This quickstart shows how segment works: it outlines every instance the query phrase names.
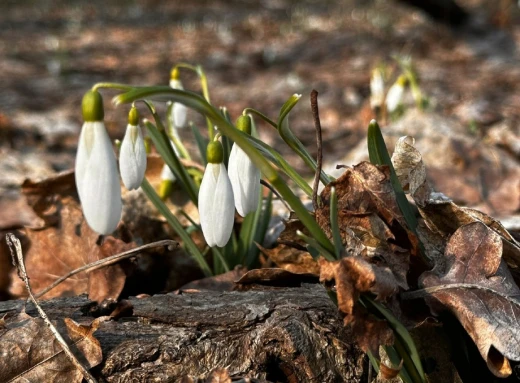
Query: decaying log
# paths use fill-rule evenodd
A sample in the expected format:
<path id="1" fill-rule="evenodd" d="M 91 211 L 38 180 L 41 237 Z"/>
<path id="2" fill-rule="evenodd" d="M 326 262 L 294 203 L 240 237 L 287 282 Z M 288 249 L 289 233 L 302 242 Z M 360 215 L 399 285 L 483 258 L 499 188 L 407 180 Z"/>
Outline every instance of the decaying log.
<path id="1" fill-rule="evenodd" d="M 184 376 L 205 377 L 212 369 L 225 367 L 231 376 L 249 377 L 278 382 L 359 382 L 367 366 L 362 352 L 353 342 L 351 334 L 343 325 L 336 308 L 321 285 L 305 284 L 301 287 L 271 289 L 259 289 L 241 292 L 190 291 L 179 294 L 158 295 L 140 299 L 134 298 L 128 299 L 134 309 L 116 320 L 104 321 L 94 335 L 102 343 L 103 363 L 92 371 L 95 377 L 108 382 L 177 382 Z M 41 305 L 51 319 L 60 321 L 67 317 L 88 325 L 94 318 L 92 309 L 95 305 L 84 296 L 43 301 Z M 24 306 L 24 301 L 0 302 L 0 314 L 20 312 Z M 25 309 L 29 315 L 38 316 L 30 302 Z"/>

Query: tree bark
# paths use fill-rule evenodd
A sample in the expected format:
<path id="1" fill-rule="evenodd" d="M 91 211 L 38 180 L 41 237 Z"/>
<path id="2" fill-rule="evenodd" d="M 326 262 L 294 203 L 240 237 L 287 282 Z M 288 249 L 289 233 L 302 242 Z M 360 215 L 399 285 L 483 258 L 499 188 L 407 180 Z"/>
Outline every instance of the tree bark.
<path id="1" fill-rule="evenodd" d="M 226 368 L 232 377 L 247 377 L 276 382 L 360 382 L 367 365 L 362 351 L 354 344 L 352 335 L 343 325 L 336 308 L 321 285 L 304 284 L 301 288 L 265 288 L 241 292 L 189 291 L 178 294 L 158 295 L 141 299 L 129 298 L 132 308 L 116 320 L 104 321 L 94 335 L 100 342 L 103 354 L 103 363 L 92 371 L 93 375 L 104 382 L 179 382 L 184 375 L 204 379 L 214 368 Z M 42 301 L 41 305 L 52 320 L 60 321 L 67 317 L 87 325 L 101 312 L 93 310 L 96 305 L 83 296 Z M 20 312 L 23 308 L 25 301 L 0 302 L 0 314 Z M 38 316 L 30 302 L 25 309 L 29 315 Z"/>

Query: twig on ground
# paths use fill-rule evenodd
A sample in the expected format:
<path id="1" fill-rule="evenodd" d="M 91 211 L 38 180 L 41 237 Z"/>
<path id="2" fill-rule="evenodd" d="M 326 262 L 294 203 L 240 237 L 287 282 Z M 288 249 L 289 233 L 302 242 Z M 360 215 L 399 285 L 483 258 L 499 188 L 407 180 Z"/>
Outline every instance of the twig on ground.
<path id="1" fill-rule="evenodd" d="M 59 278 L 46 288 L 35 295 L 37 299 L 44 295 L 67 279 L 81 272 L 89 272 L 114 264 L 124 259 L 130 258 L 143 250 L 156 247 L 163 246 L 174 247 L 172 246 L 178 247 L 179 243 L 172 240 L 163 240 L 137 247 L 133 249 L 102 259 L 88 264 L 74 270 Z"/>
<path id="2" fill-rule="evenodd" d="M 64 339 L 49 319 L 46 314 L 40 306 L 33 294 L 29 283 L 29 279 L 26 272 L 21 245 L 19 240 L 13 233 L 8 233 L 6 236 L 6 241 L 10 249 L 13 263 L 17 268 L 19 276 L 24 282 L 30 298 L 37 310 L 39 314 L 56 339 L 61 345 L 63 350 L 72 363 L 76 366 L 82 374 L 85 380 L 90 383 L 97 383 L 96 379 L 91 375 L 86 367 L 81 364 L 81 363 L 72 352 Z"/>
<path id="3" fill-rule="evenodd" d="M 323 157 L 322 152 L 322 137 L 321 124 L 319 116 L 318 101 L 318 92 L 313 89 L 310 96 L 311 102 L 311 108 L 313 116 L 316 131 L 317 151 L 317 164 L 314 178 L 312 200 L 314 211 L 317 211 L 318 207 L 318 189 L 322 168 L 322 161 Z"/>

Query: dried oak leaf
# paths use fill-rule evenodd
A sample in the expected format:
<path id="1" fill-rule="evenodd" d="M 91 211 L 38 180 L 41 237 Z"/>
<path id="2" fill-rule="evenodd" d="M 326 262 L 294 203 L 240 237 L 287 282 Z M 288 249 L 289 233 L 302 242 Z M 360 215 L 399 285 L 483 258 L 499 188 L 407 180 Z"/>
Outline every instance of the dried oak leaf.
<path id="1" fill-rule="evenodd" d="M 475 222 L 460 227 L 448 241 L 445 251 L 446 264 L 444 269 L 436 267 L 431 271 L 423 273 L 420 282 L 430 294 L 426 301 L 435 312 L 444 308 L 448 309 L 457 317 L 477 346 L 491 371 L 498 377 L 505 377 L 510 375 L 512 371 L 508 360 L 520 361 L 520 290 L 514 281 L 506 265 L 502 260 L 503 243 L 500 236 L 481 222 Z"/>
<path id="2" fill-rule="evenodd" d="M 354 335 L 356 342 L 362 350 L 366 352 L 370 351 L 376 358 L 380 357 L 380 345 L 392 345 L 394 342 L 394 335 L 392 330 L 389 326 L 387 321 L 379 319 L 369 313 L 363 307 L 356 306 L 353 313 L 352 334 Z"/>
<path id="3" fill-rule="evenodd" d="M 407 278 L 410 262 L 410 255 L 417 255 L 419 251 L 418 238 L 407 226 L 397 203 L 394 191 L 390 181 L 390 172 L 387 166 L 375 166 L 365 161 L 351 168 L 346 168 L 344 174 L 325 188 L 321 194 L 322 206 L 316 211 L 316 219 L 327 235 L 332 238 L 330 223 L 330 189 L 335 186 L 337 195 L 338 219 L 341 238 L 348 255 L 361 255 L 368 260 L 381 266 L 387 266 L 391 269 L 402 288 L 408 289 Z"/>
<path id="4" fill-rule="evenodd" d="M 339 311 L 344 315 L 344 324 L 348 324 L 355 319 L 354 312 L 354 307 L 361 293 L 370 292 L 376 295 L 376 299 L 380 300 L 384 300 L 396 294 L 399 289 L 399 284 L 392 272 L 388 267 L 377 266 L 368 262 L 360 256 L 349 256 L 337 261 L 328 261 L 322 258 L 319 259 L 320 271 L 320 283 L 335 281 Z"/>
<path id="5" fill-rule="evenodd" d="M 113 238 L 106 238 L 104 244 L 100 246 L 96 243 L 99 235 L 90 229 L 84 219 L 76 191 L 73 172 L 65 172 L 40 182 L 25 181 L 22 187 L 22 191 L 31 207 L 45 224 L 37 230 L 26 228 L 25 235 L 29 243 L 28 248 L 24 250 L 26 268 L 35 294 L 47 287 L 60 277 L 77 268 L 92 262 L 128 249 L 135 246 Z M 46 299 L 62 296 L 70 296 L 88 292 L 93 300 L 116 299 L 122 291 L 126 277 L 120 263 L 87 274 L 79 273 L 66 280 L 43 296 Z M 11 273 L 12 284 L 9 291 L 14 297 L 23 297 L 27 294 L 23 282 L 17 277 L 15 269 Z"/>
<path id="6" fill-rule="evenodd" d="M 296 232 L 299 230 L 308 235 L 308 231 L 300 221 L 296 219 L 290 219 L 284 222 L 285 228 L 278 238 L 276 247 L 269 249 L 264 248 L 257 244 L 258 248 L 271 260 L 279 267 L 285 270 L 295 273 L 306 273 L 319 274 L 319 267 L 316 261 L 309 253 L 306 248 L 306 244 L 302 239 L 297 236 Z"/>
<path id="7" fill-rule="evenodd" d="M 0 332 L 0 355 L 9 355 L 9 357 L 0 358 L 0 381 L 13 383 L 32 382 L 42 382 L 65 383 L 81 382 L 83 378 L 81 373 L 70 361 L 63 351 L 61 346 L 45 323 L 41 318 L 33 318 L 23 313 L 6 320 L 5 328 Z M 88 368 L 96 367 L 102 360 L 102 351 L 99 342 L 93 335 L 100 323 L 97 319 L 89 326 L 82 326 L 69 319 L 65 319 L 64 323 L 70 339 L 68 343 L 73 346 L 73 351 Z"/>
<path id="8" fill-rule="evenodd" d="M 410 193 L 419 208 L 420 212 L 430 229 L 446 236 L 451 235 L 461 226 L 474 222 L 482 222 L 501 236 L 504 250 L 502 256 L 510 268 L 516 280 L 520 282 L 520 246 L 507 230 L 496 220 L 477 210 L 458 206 L 450 200 L 437 193 L 433 193 L 427 182 L 425 168 L 421 155 L 415 147 L 409 137 L 402 137 L 398 142 L 392 160 L 396 171 L 403 185 L 409 185 Z"/>

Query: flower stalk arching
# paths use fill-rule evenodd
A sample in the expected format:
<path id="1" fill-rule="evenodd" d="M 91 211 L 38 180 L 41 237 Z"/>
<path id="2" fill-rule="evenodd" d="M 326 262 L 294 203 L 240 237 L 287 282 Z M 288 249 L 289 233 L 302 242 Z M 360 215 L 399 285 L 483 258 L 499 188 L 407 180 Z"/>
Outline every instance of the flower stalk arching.
<path id="1" fill-rule="evenodd" d="M 182 68 L 190 70 L 194 72 L 198 75 L 200 81 L 202 93 L 205 100 L 210 104 L 210 100 L 208 82 L 207 77 L 201 65 L 193 65 L 185 63 L 179 63 L 173 67 L 172 71 L 178 70 L 178 68 Z M 207 127 L 208 131 L 208 136 L 211 141 L 214 137 L 214 127 L 210 120 L 206 118 Z"/>
<path id="2" fill-rule="evenodd" d="M 332 244 L 321 228 L 307 210 L 299 198 L 293 193 L 280 176 L 278 172 L 273 168 L 260 152 L 253 147 L 248 141 L 246 137 L 234 127 L 228 123 L 218 110 L 197 94 L 193 92 L 176 90 L 166 86 L 160 86 L 156 87 L 148 87 L 136 88 L 128 92 L 116 96 L 113 100 L 116 105 L 124 103 L 129 103 L 140 99 L 144 99 L 162 95 L 167 96 L 174 101 L 182 102 L 189 107 L 203 114 L 215 125 L 219 128 L 220 132 L 228 137 L 244 150 L 266 179 L 283 197 L 299 217 L 302 223 L 313 235 L 319 244 L 328 251 L 333 254 L 335 250 Z"/>

